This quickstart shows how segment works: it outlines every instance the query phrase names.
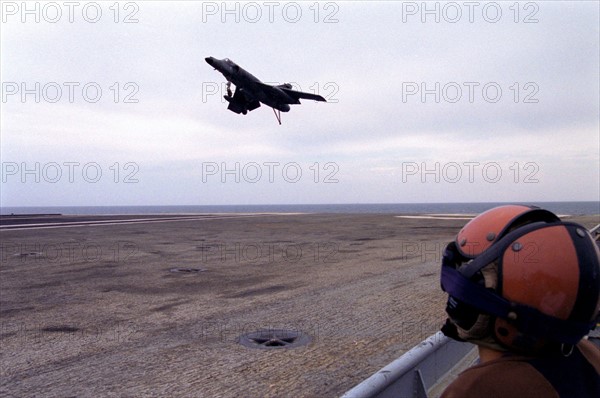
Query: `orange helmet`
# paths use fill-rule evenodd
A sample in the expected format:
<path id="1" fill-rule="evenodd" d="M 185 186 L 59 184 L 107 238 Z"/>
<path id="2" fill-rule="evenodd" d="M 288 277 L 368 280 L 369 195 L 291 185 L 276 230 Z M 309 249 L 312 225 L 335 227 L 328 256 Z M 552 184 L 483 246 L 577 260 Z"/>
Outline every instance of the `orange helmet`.
<path id="1" fill-rule="evenodd" d="M 479 255 L 512 229 L 524 224 L 540 221 L 545 222 L 550 222 L 561 221 L 554 213 L 537 207 L 521 205 L 505 205 L 493 208 L 481 214 L 466 224 L 459 232 L 456 238 L 457 249 L 464 257 L 473 258 Z"/>
<path id="2" fill-rule="evenodd" d="M 501 350 L 534 351 L 545 347 L 550 343 L 575 344 L 594 327 L 600 306 L 600 253 L 590 234 L 579 224 L 562 221 L 553 213 L 538 208 L 511 205 L 494 208 L 471 220 L 458 234 L 456 240 L 448 245 L 444 253 L 441 280 L 442 289 L 449 294 L 446 310 L 450 317 L 442 330 L 449 336 L 459 340 L 469 340 Z"/>

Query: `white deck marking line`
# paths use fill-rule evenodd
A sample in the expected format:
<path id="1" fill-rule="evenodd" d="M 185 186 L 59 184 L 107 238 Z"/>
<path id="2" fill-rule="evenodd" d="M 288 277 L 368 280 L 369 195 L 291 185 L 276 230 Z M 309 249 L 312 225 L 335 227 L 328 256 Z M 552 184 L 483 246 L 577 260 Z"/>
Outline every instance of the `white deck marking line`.
<path id="1" fill-rule="evenodd" d="M 470 220 L 474 218 L 475 217 L 454 217 L 456 216 L 449 217 L 441 216 L 419 215 L 412 216 L 410 215 L 405 215 L 403 216 L 394 216 L 397 218 L 419 219 L 443 220 Z"/>
<path id="2" fill-rule="evenodd" d="M 40 229 L 61 228 L 87 227 L 96 226 L 119 225 L 140 224 L 166 222 L 193 221 L 223 219 L 248 218 L 269 215 L 287 215 L 292 213 L 272 213 L 270 214 L 264 213 L 258 214 L 248 214 L 217 217 L 205 217 L 207 216 L 191 217 L 163 218 L 147 219 L 104 220 L 95 222 L 94 221 L 80 222 L 53 223 L 51 224 L 24 224 L 12 226 L 6 226 L 0 227 L 0 232 L 7 231 L 32 230 Z M 294 213 L 293 215 L 302 214 L 300 213 Z"/>
<path id="3" fill-rule="evenodd" d="M 397 218 L 418 219 L 447 220 L 470 220 L 476 217 L 478 215 L 464 214 L 428 214 L 424 215 L 406 215 L 394 216 Z M 571 215 L 556 215 L 560 218 L 571 217 Z"/>
<path id="4" fill-rule="evenodd" d="M 168 217 L 156 218 L 134 219 L 124 219 L 102 220 L 74 221 L 65 222 L 49 223 L 20 224 L 17 224 L 0 226 L 0 230 L 5 228 L 6 230 L 23 227 L 52 226 L 75 225 L 108 224 L 118 222 L 132 222 L 130 223 L 147 221 L 162 220 L 194 219 L 202 217 L 200 216 L 196 217 Z M 206 217 L 209 218 L 214 218 L 212 217 Z"/>

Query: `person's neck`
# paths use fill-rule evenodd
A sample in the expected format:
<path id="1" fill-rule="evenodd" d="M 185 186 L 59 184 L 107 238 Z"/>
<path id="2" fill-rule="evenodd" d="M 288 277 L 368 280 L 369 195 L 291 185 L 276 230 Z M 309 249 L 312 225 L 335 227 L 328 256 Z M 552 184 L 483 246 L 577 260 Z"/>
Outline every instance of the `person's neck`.
<path id="1" fill-rule="evenodd" d="M 479 355 L 480 361 L 480 363 L 485 363 L 499 358 L 503 356 L 503 352 L 499 351 L 483 346 L 478 346 Z"/>

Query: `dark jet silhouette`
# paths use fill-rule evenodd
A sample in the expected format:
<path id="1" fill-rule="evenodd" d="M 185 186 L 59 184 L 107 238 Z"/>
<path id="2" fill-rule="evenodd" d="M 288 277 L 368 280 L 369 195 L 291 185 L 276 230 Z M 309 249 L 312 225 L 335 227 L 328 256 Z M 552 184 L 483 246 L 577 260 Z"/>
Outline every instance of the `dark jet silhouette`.
<path id="1" fill-rule="evenodd" d="M 291 90 L 292 86 L 288 83 L 280 85 L 274 86 L 263 83 L 257 78 L 227 58 L 220 60 L 210 57 L 206 57 L 206 62 L 224 75 L 227 80 L 227 93 L 224 97 L 229 103 L 228 109 L 238 114 L 245 114 L 259 107 L 261 102 L 266 105 L 272 107 L 279 124 L 281 124 L 281 117 L 280 112 L 288 112 L 290 109 L 290 104 L 300 104 L 300 98 L 326 102 L 325 98 L 319 95 Z M 232 82 L 237 87 L 233 96 L 230 86 Z"/>

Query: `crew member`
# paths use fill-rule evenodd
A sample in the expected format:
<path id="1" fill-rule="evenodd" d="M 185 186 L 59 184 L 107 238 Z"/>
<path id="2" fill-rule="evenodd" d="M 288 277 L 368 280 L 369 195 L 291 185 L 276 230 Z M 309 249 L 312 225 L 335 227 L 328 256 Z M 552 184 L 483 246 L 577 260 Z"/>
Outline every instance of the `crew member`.
<path id="1" fill-rule="evenodd" d="M 479 363 L 463 372 L 442 394 L 442 398 L 467 397 L 600 397 L 600 349 L 584 337 L 596 326 L 600 309 L 600 250 L 584 227 L 576 223 L 561 221 L 555 214 L 539 208 L 516 205 L 495 207 L 478 216 L 465 225 L 454 241 L 448 244 L 443 256 L 441 279 L 442 288 L 448 295 L 446 310 L 448 318 L 442 330 L 450 338 L 477 344 L 479 352 Z"/>

